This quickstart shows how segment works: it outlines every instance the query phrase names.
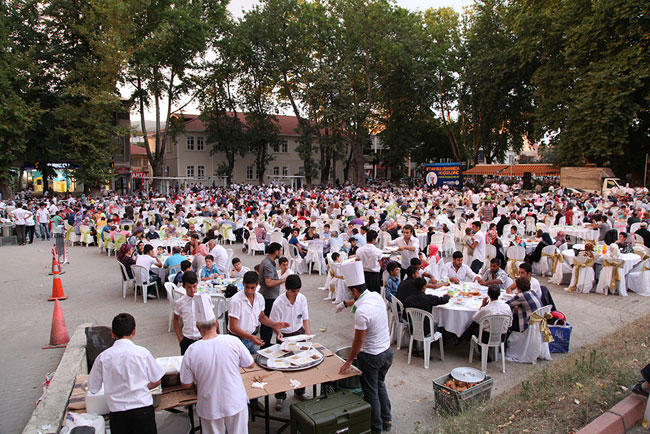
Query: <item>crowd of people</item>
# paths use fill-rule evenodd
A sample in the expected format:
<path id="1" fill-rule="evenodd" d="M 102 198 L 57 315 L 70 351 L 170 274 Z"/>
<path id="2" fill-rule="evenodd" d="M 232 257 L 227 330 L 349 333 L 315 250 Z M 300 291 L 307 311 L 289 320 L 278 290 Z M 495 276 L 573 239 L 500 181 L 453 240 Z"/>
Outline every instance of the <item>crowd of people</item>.
<path id="1" fill-rule="evenodd" d="M 197 411 L 206 432 L 247 432 L 248 406 L 238 367 L 251 367 L 256 350 L 288 336 L 311 333 L 307 298 L 300 292 L 302 285 L 298 269 L 291 269 L 284 244 L 294 247 L 301 258 L 309 257 L 310 248 L 322 252 L 329 265 L 342 253 L 357 260 L 341 265 L 340 272 L 347 291 L 336 311 L 351 307 L 355 317 L 351 354 L 341 371 L 346 373 L 355 357 L 362 372 L 361 381 L 364 398 L 372 405 L 371 432 L 391 430 L 390 400 L 384 381 L 393 359 L 389 335 L 389 306 L 394 296 L 406 308 L 416 308 L 431 312 L 432 308 L 449 302 L 450 295 L 426 295 L 426 289 L 441 289 L 464 282 L 474 282 L 488 288 L 486 297 L 460 341 L 477 337 L 482 319 L 489 315 L 508 315 L 502 336 L 527 330 L 531 315 L 542 306 L 556 307 L 548 289 L 533 276 L 533 267 L 543 259 L 543 247 L 569 245 L 580 241 L 558 230 L 551 236 L 551 226 L 579 227 L 598 232 L 597 239 L 588 240 L 578 254 L 593 255 L 594 245 L 600 242 L 621 253 L 633 252 L 634 245 L 650 249 L 650 202 L 647 189 L 639 189 L 633 194 L 608 198 L 548 186 L 548 191 L 524 192 L 496 182 L 486 187 L 472 189 L 377 187 L 329 187 L 293 190 L 283 186 L 232 185 L 226 188 L 207 188 L 195 185 L 166 194 L 94 197 L 22 197 L 0 202 L 0 216 L 14 224 L 19 245 L 30 243 L 37 237 L 48 241 L 54 228 L 63 228 L 62 233 L 80 236 L 86 232 L 97 245 L 114 244 L 117 258 L 132 278 L 131 264 L 142 266 L 149 273 L 145 278 L 160 286 L 159 277 L 151 268 L 175 269 L 174 280 L 186 293 L 175 302 L 173 322 L 183 360 L 180 379 L 185 387 L 197 386 Z M 150 403 L 143 391 L 158 384 L 162 376 L 146 350 L 132 344 L 136 324 L 129 314 L 118 314 L 112 325 L 119 344 L 101 355 L 88 380 L 92 391 L 104 382 L 115 432 L 129 432 L 117 427 L 130 423 L 141 428 L 137 432 L 155 432 Z M 199 282 L 228 276 L 243 278 L 243 290 L 230 295 L 227 332 L 219 329 L 211 309 L 196 308 L 203 300 L 196 290 Z M 223 244 L 227 241 L 242 242 L 244 250 L 250 247 L 252 239 L 264 249 L 264 257 L 253 271 L 244 266 L 238 257 L 229 257 Z M 527 243 L 537 243 L 513 269 L 507 268 L 506 248 Z M 132 357 L 141 371 L 121 372 L 115 365 L 119 357 Z M 152 240 L 178 238 L 170 252 L 153 248 Z M 281 409 L 287 394 L 276 394 L 276 410 Z M 496 254 L 489 258 L 488 246 L 494 246 Z M 305 389 L 297 389 L 296 396 L 302 400 Z M 500 299 L 503 293 L 513 295 L 507 302 Z M 386 257 L 387 249 L 400 260 Z M 123 384 L 132 384 L 132 390 L 124 390 Z M 451 255 L 446 263 L 440 254 Z"/>

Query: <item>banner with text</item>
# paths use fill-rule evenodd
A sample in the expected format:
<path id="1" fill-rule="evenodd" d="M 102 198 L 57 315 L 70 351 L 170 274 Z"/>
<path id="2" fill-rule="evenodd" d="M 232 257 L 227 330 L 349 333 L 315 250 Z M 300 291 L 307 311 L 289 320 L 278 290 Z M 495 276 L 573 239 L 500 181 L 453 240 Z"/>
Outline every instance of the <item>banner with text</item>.
<path id="1" fill-rule="evenodd" d="M 438 163 L 426 164 L 424 167 L 424 174 L 426 182 L 428 186 L 436 186 L 440 187 L 444 185 L 458 188 L 462 187 L 462 176 L 461 163 L 457 162 L 452 163 Z"/>

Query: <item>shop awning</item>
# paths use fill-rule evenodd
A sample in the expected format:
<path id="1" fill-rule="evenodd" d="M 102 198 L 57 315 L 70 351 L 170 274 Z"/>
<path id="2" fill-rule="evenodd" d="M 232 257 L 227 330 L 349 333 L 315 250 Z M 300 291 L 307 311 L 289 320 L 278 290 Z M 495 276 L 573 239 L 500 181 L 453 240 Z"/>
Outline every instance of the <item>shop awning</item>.
<path id="1" fill-rule="evenodd" d="M 550 164 L 522 164 L 514 165 L 484 164 L 480 164 L 462 173 L 465 175 L 478 175 L 523 177 L 525 172 L 529 172 L 534 176 L 560 176 L 560 168 Z"/>

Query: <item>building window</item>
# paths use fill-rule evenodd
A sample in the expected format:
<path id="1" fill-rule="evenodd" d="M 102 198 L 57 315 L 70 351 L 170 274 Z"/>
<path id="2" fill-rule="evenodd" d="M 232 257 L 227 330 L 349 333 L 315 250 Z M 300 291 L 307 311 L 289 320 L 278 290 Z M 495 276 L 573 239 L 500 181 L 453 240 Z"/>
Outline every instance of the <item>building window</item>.
<path id="1" fill-rule="evenodd" d="M 280 143 L 280 153 L 288 153 L 288 142 L 285 140 Z"/>
<path id="2" fill-rule="evenodd" d="M 187 166 L 187 177 L 193 178 L 194 176 L 194 166 Z"/>
<path id="3" fill-rule="evenodd" d="M 282 176 L 288 176 L 288 167 L 284 166 L 283 168 L 282 166 Z"/>
<path id="4" fill-rule="evenodd" d="M 274 168 L 273 166 L 273 175 L 275 176 L 279 176 L 279 167 L 275 166 Z"/>
<path id="5" fill-rule="evenodd" d="M 194 136 L 187 136 L 186 141 L 187 139 L 187 150 L 190 151 L 194 151 L 195 147 L 194 146 Z"/>
<path id="6" fill-rule="evenodd" d="M 246 178 L 247 180 L 251 180 L 255 179 L 254 174 L 254 167 L 252 166 L 248 166 L 246 169 Z"/>
<path id="7" fill-rule="evenodd" d="M 302 166 L 300 167 L 299 167 L 298 171 L 298 175 L 300 176 L 304 176 L 304 167 Z"/>
<path id="8" fill-rule="evenodd" d="M 204 137 L 200 136 L 199 135 L 196 139 L 196 149 L 199 151 L 203 151 L 204 149 Z"/>
<path id="9" fill-rule="evenodd" d="M 198 178 L 204 178 L 205 174 L 205 167 L 203 166 L 197 166 L 197 172 Z"/>

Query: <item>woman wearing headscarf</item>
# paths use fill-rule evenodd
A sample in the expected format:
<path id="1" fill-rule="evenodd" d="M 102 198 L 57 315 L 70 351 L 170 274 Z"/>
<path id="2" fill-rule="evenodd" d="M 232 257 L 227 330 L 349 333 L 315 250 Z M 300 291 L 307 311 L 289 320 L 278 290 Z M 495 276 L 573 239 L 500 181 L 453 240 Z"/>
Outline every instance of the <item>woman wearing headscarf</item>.
<path id="1" fill-rule="evenodd" d="M 532 253 L 526 255 L 525 261 L 532 265 L 535 262 L 539 262 L 541 258 L 543 248 L 554 244 L 554 242 L 550 236 L 546 231 L 541 234 L 541 239 Z"/>
<path id="2" fill-rule="evenodd" d="M 128 243 L 124 243 L 120 248 L 117 255 L 117 260 L 125 266 L 128 276 L 131 280 L 133 278 L 133 274 L 131 269 L 131 265 L 134 265 L 136 262 L 133 256 L 133 248 Z"/>

